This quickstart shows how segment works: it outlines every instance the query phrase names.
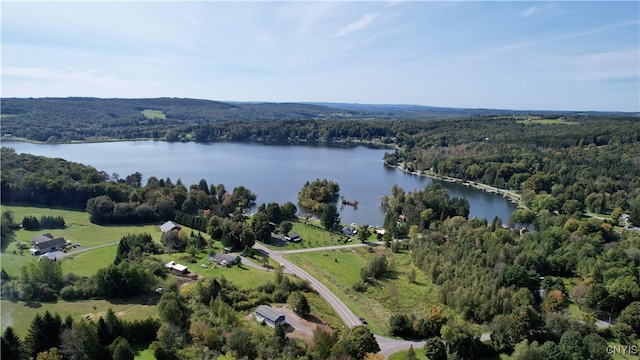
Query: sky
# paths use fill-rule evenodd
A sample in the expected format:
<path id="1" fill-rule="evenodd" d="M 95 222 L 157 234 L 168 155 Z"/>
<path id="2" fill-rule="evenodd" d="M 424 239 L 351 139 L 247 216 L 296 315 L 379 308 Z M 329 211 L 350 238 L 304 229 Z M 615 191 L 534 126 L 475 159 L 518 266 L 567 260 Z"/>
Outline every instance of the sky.
<path id="1" fill-rule="evenodd" d="M 617 111 L 640 112 L 640 2 L 561 1 L 557 2 L 491 1 L 282 1 L 233 2 L 209 1 L 16 2 L 3 0 L 0 4 L 1 22 L 1 93 L 2 97 L 58 97 L 81 96 L 109 98 L 177 97 L 230 101 L 303 102 L 331 102 L 377 104 L 409 104 L 448 107 L 530 110 Z"/>

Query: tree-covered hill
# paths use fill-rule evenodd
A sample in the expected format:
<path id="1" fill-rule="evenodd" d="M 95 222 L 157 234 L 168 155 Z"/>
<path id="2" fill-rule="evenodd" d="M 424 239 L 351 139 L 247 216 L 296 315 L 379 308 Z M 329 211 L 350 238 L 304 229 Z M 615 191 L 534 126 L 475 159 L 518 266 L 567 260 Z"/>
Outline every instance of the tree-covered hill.
<path id="1" fill-rule="evenodd" d="M 586 116 L 573 112 L 509 111 L 503 110 L 442 108 L 411 105 L 378 105 L 315 103 L 276 103 L 230 102 L 177 98 L 129 99 L 110 98 L 111 99 L 72 97 L 68 98 L 2 98 L 0 104 L 3 136 L 9 135 L 44 142 L 99 141 L 118 139 L 152 138 L 173 141 L 190 141 L 246 140 L 250 137 L 265 138 L 280 142 L 295 139 L 326 141 L 336 137 L 355 137 L 361 139 L 379 136 L 395 136 L 397 132 L 389 131 L 383 135 L 376 129 L 363 131 L 359 130 L 346 132 L 360 126 L 353 124 L 364 121 L 373 122 L 375 128 L 391 129 L 390 122 L 401 121 L 409 122 L 408 127 L 413 127 L 416 120 L 457 119 L 473 117 L 536 116 L 552 119 L 562 116 Z M 263 129 L 259 132 L 244 130 L 243 124 L 251 128 L 259 126 Z M 597 115 L 635 117 L 637 114 L 617 114 L 599 114 Z M 419 124 L 418 129 L 425 127 Z"/>

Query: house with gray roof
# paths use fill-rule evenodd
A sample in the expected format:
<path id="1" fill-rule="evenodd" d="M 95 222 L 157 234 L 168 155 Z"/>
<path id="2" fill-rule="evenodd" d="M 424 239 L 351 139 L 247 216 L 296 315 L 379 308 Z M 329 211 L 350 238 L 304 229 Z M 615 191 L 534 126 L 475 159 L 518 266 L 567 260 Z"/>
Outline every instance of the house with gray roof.
<path id="1" fill-rule="evenodd" d="M 29 251 L 33 255 L 39 255 L 44 254 L 48 252 L 62 250 L 67 245 L 67 241 L 62 237 L 56 238 L 49 233 L 37 235 L 32 239 L 32 246 Z"/>
<path id="2" fill-rule="evenodd" d="M 236 255 L 231 254 L 219 253 L 212 252 L 209 257 L 209 260 L 218 264 L 225 266 L 231 266 L 235 264 L 236 262 Z"/>
<path id="3" fill-rule="evenodd" d="M 280 313 L 274 309 L 270 306 L 266 305 L 259 305 L 255 311 L 255 316 L 258 321 L 262 323 L 270 326 L 275 328 L 276 324 L 279 324 L 284 326 L 286 322 L 285 315 Z"/>

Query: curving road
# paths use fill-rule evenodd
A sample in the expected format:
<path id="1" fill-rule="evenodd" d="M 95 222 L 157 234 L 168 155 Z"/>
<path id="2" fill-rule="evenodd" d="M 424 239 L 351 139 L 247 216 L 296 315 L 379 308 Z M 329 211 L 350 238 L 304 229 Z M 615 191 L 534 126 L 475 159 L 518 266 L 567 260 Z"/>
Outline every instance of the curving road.
<path id="1" fill-rule="evenodd" d="M 347 326 L 352 327 L 363 324 L 356 315 L 334 294 L 329 289 L 308 273 L 283 257 L 288 253 L 305 252 L 327 250 L 352 247 L 367 246 L 369 244 L 355 244 L 317 248 L 286 251 L 278 251 L 270 250 L 261 244 L 255 243 L 254 248 L 264 252 L 272 259 L 284 265 L 284 273 L 294 274 L 300 278 L 308 280 L 311 285 L 334 309 Z M 414 349 L 423 348 L 425 341 L 417 341 L 399 340 L 376 335 L 375 336 L 381 350 L 380 352 L 385 359 L 397 351 L 409 349 L 412 345 Z M 252 262 L 250 266 L 256 266 Z"/>

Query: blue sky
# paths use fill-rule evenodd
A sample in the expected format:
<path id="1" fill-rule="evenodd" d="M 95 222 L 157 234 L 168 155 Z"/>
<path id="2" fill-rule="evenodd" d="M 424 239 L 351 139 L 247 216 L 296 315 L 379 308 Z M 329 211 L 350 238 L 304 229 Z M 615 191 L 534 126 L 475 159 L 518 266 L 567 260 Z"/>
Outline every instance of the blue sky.
<path id="1" fill-rule="evenodd" d="M 218 100 L 290 102 L 336 102 L 386 104 L 412 104 L 453 107 L 514 109 L 640 111 L 640 1 L 612 2 L 469 2 L 399 1 L 387 2 L 337 1 L 303 2 L 220 2 L 206 1 L 184 2 L 1 2 L 2 37 L 1 92 L 3 97 L 83 96 L 132 98 L 168 96 Z"/>

